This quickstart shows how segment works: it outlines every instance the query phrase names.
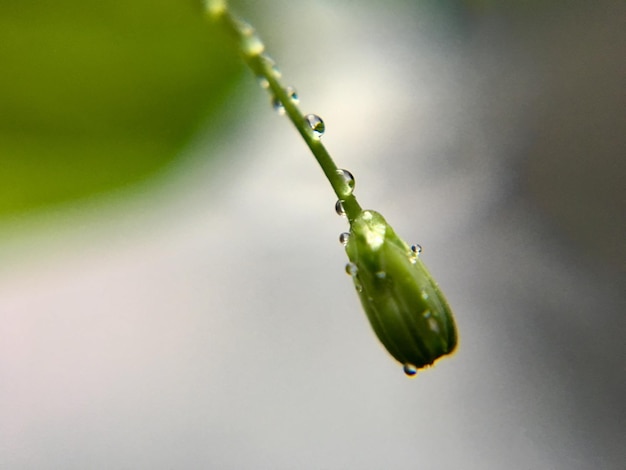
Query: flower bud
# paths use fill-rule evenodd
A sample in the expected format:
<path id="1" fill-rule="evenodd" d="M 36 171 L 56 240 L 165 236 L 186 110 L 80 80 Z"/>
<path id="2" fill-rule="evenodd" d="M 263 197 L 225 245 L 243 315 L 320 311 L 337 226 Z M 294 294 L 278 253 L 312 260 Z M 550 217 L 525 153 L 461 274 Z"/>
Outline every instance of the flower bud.
<path id="1" fill-rule="evenodd" d="M 457 342 L 457 333 L 452 313 L 442 293 L 415 251 L 399 238 L 381 215 L 373 211 L 365 210 L 352 221 L 346 251 L 350 260 L 347 269 L 352 278 L 364 309 L 375 333 L 391 355 L 402 364 L 407 375 L 414 375 L 418 369 L 431 364 L 438 358 L 453 351 Z"/>

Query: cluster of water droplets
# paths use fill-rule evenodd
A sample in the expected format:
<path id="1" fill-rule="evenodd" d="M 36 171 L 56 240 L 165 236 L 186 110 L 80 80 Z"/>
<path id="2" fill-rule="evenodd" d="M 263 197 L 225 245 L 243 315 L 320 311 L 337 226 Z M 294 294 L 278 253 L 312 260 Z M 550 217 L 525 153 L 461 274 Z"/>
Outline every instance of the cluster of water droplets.
<path id="1" fill-rule="evenodd" d="M 325 123 L 317 114 L 307 114 L 303 119 L 312 132 L 313 136 L 319 139 L 325 133 Z M 279 96 L 273 94 L 271 98 L 271 104 L 274 110 L 280 115 L 285 115 L 285 107 Z M 299 104 L 299 97 L 297 92 L 294 87 L 289 86 L 285 88 L 285 92 L 292 103 Z M 270 85 L 268 79 L 260 75 L 259 80 L 260 86 L 265 89 L 269 89 Z M 275 78 L 280 78 L 280 73 L 274 64 L 274 74 Z M 267 58 L 267 60 L 273 64 L 271 59 Z"/>
<path id="2" fill-rule="evenodd" d="M 312 132 L 313 136 L 319 139 L 325 133 L 325 124 L 321 117 L 315 114 L 308 114 L 303 117 L 305 122 Z M 261 48 L 255 53 L 260 55 L 266 69 L 270 69 L 270 75 L 277 79 L 281 78 L 282 75 L 275 63 L 268 55 L 262 53 L 264 48 Z M 271 99 L 272 108 L 280 115 L 284 115 L 286 113 L 284 104 L 279 96 L 272 94 Z M 299 104 L 299 97 L 297 92 L 294 87 L 288 86 L 284 90 L 291 102 L 295 104 Z M 270 90 L 270 82 L 267 77 L 260 74 L 257 78 L 260 86 L 264 89 Z M 254 30 L 250 27 L 249 35 L 246 27 L 242 26 L 244 33 L 244 38 L 255 37 Z M 245 43 L 243 47 L 245 53 L 247 51 Z M 254 55 L 251 51 L 247 53 Z"/>
<path id="3" fill-rule="evenodd" d="M 339 191 L 342 197 L 346 198 L 352 194 L 354 190 L 355 186 L 355 179 L 351 172 L 347 170 L 343 169 L 338 169 L 337 174 L 341 177 L 342 181 L 342 186 Z M 344 199 L 338 199 L 335 205 L 335 211 L 339 216 L 346 217 L 345 210 L 343 206 Z"/>

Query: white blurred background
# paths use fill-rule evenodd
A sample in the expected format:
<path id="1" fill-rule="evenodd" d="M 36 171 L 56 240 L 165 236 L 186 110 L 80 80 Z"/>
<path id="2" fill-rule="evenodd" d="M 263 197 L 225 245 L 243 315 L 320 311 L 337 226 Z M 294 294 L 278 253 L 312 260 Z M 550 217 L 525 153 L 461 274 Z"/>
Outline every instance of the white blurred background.
<path id="1" fill-rule="evenodd" d="M 336 237 L 348 227 L 334 212 L 334 195 L 314 160 L 286 118 L 277 116 L 250 74 L 244 78 L 218 122 L 210 122 L 168 174 L 141 187 L 16 223 L 0 239 L 0 468 L 401 469 L 623 469 L 626 461 L 626 229 L 625 3 L 618 1 L 564 2 L 527 9 L 501 6 L 443 11 L 434 4 L 332 2 L 276 1 L 268 14 L 261 2 L 241 2 L 240 9 L 256 26 L 282 71 L 284 81 L 299 90 L 302 111 L 318 113 L 328 126 L 323 140 L 339 165 L 356 175 L 356 194 L 363 206 L 380 211 L 407 241 L 424 246 L 423 257 L 455 311 L 460 334 L 459 352 L 410 379 L 376 341 L 343 267 L 347 259 Z M 203 161 L 208 145 L 225 156 L 216 164 Z"/>

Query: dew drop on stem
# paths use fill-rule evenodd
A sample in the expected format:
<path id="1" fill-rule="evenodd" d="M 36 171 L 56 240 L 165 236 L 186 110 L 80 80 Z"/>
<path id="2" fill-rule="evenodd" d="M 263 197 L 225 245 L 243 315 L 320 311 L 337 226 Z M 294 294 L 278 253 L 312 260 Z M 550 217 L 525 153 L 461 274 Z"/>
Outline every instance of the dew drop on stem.
<path id="1" fill-rule="evenodd" d="M 343 187 L 344 196 L 349 196 L 354 191 L 355 183 L 355 179 L 351 172 L 347 170 L 343 169 L 338 169 L 337 172 L 342 178 L 344 183 L 344 189 Z"/>
<path id="2" fill-rule="evenodd" d="M 269 87 L 269 82 L 266 78 L 262 76 L 258 76 L 257 79 L 257 81 L 260 87 L 264 89 L 268 89 Z"/>
<path id="3" fill-rule="evenodd" d="M 337 200 L 336 204 L 335 205 L 335 210 L 338 215 L 344 217 L 346 217 L 345 209 L 344 209 L 342 200 Z"/>
<path id="4" fill-rule="evenodd" d="M 306 121 L 312 132 L 315 137 L 320 138 L 324 134 L 325 130 L 325 125 L 322 119 L 318 116 L 314 114 L 309 114 L 304 117 Z"/>
<path id="5" fill-rule="evenodd" d="M 290 99 L 294 104 L 298 104 L 299 102 L 299 97 L 296 90 L 292 87 L 290 86 L 286 88 L 286 92 Z"/>
<path id="6" fill-rule="evenodd" d="M 273 96 L 271 102 L 273 109 L 281 116 L 285 114 L 285 110 L 284 106 L 277 96 Z"/>
<path id="7" fill-rule="evenodd" d="M 283 75 L 273 59 L 266 53 L 262 53 L 261 58 L 264 63 L 266 73 L 268 73 L 276 79 L 280 79 Z"/>

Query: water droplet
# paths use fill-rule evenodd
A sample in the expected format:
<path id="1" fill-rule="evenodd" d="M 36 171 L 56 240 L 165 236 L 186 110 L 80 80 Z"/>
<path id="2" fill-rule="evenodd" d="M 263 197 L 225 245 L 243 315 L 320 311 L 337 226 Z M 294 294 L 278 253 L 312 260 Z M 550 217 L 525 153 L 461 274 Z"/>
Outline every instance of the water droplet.
<path id="1" fill-rule="evenodd" d="M 379 271 L 374 275 L 379 279 L 385 279 L 387 275 L 385 271 Z"/>
<path id="2" fill-rule="evenodd" d="M 406 375 L 410 377 L 412 377 L 416 375 L 417 373 L 417 369 L 413 364 L 407 363 L 403 365 L 403 370 Z"/>
<path id="3" fill-rule="evenodd" d="M 358 267 L 353 263 L 347 263 L 345 267 L 345 270 L 348 275 L 352 276 L 356 276 L 356 275 L 358 272 Z"/>
<path id="4" fill-rule="evenodd" d="M 340 243 L 345 246 L 347 245 L 350 235 L 348 232 L 344 232 L 340 234 L 339 239 Z"/>
<path id="5" fill-rule="evenodd" d="M 273 109 L 281 116 L 285 114 L 285 109 L 283 105 L 279 99 L 277 97 L 273 96 L 271 101 Z"/>
<path id="6" fill-rule="evenodd" d="M 338 200 L 335 205 L 335 210 L 338 215 L 341 216 L 345 217 L 346 215 L 345 210 L 343 206 L 343 202 L 342 200 Z"/>
<path id="7" fill-rule="evenodd" d="M 266 70 L 269 69 L 270 73 L 277 79 L 281 78 L 282 74 L 279 69 L 274 60 L 268 55 L 264 53 L 262 55 L 261 53 L 261 58 L 265 65 Z"/>
<path id="8" fill-rule="evenodd" d="M 271 70 L 272 74 L 276 79 L 280 79 L 282 77 L 282 73 L 276 64 L 272 60 Z"/>
<path id="9" fill-rule="evenodd" d="M 352 277 L 355 288 L 359 293 L 363 291 L 363 288 L 358 275 L 358 268 L 356 264 L 350 262 L 346 264 L 345 269 L 346 273 Z"/>
<path id="10" fill-rule="evenodd" d="M 429 296 L 429 295 L 424 288 L 421 292 L 421 296 L 423 300 L 428 300 Z M 424 316 L 427 312 L 431 313 L 428 310 L 424 312 Z"/>
<path id="11" fill-rule="evenodd" d="M 421 245 L 417 244 L 411 246 L 411 251 L 417 255 L 421 254 L 422 250 L 422 249 Z"/>
<path id="12" fill-rule="evenodd" d="M 309 114 L 305 116 L 305 118 L 315 137 L 320 138 L 324 134 L 325 130 L 325 125 L 322 119 L 318 116 L 314 114 Z"/>
<path id="13" fill-rule="evenodd" d="M 337 172 L 342 178 L 344 182 L 345 186 L 344 192 L 344 196 L 348 196 L 353 192 L 355 185 L 355 179 L 353 175 L 348 170 L 342 169 L 338 169 Z"/>
<path id="14" fill-rule="evenodd" d="M 293 87 L 287 87 L 286 90 L 286 92 L 290 99 L 294 104 L 298 104 L 299 102 L 299 97 L 296 91 Z"/>
<path id="15" fill-rule="evenodd" d="M 266 78 L 262 76 L 258 76 L 257 79 L 257 81 L 260 87 L 264 89 L 268 89 L 269 87 L 269 82 Z"/>
<path id="16" fill-rule="evenodd" d="M 411 246 L 411 253 L 409 259 L 412 264 L 416 264 L 417 263 L 417 259 L 422 250 L 421 246 L 417 244 Z"/>
<path id="17" fill-rule="evenodd" d="M 429 309 L 422 311 L 422 316 L 427 319 L 431 317 L 431 311 Z"/>
<path id="18" fill-rule="evenodd" d="M 209 15 L 214 17 L 218 17 L 226 12 L 226 5 L 225 0 L 208 0 L 207 5 Z"/>
<path id="19" fill-rule="evenodd" d="M 440 329 L 439 325 L 435 319 L 435 318 L 430 317 L 428 320 L 428 323 L 430 330 L 436 333 L 440 333 Z"/>
<path id="20" fill-rule="evenodd" d="M 248 23 L 245 21 L 239 18 L 235 18 L 234 21 L 236 27 L 242 35 L 247 36 L 253 35 L 255 32 L 254 28 Z"/>
<path id="21" fill-rule="evenodd" d="M 245 31 L 242 31 L 243 33 L 241 45 L 242 51 L 246 54 L 250 56 L 254 56 L 261 55 L 266 47 L 261 40 L 256 34 L 254 29 L 251 26 L 247 25 Z"/>

